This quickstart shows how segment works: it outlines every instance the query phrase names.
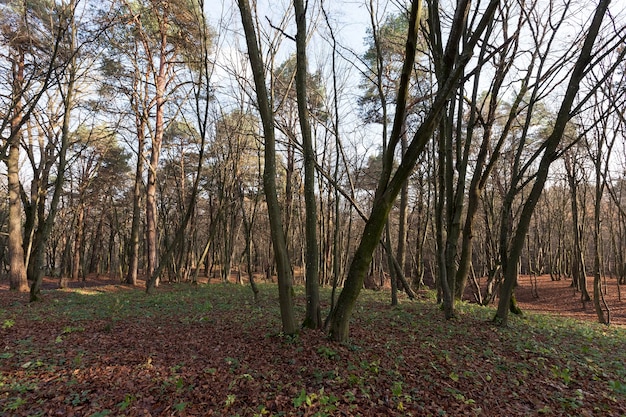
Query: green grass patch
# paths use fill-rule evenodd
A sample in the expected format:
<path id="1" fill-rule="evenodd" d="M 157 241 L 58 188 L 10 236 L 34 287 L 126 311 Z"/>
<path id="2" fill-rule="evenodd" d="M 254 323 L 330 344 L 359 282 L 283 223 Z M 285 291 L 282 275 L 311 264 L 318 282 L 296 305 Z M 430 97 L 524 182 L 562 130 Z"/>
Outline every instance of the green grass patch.
<path id="1" fill-rule="evenodd" d="M 153 296 L 132 288 L 113 291 L 71 290 L 47 292 L 43 303 L 11 305 L 1 326 L 5 336 L 0 357 L 0 412 L 18 415 L 28 407 L 32 415 L 44 415 L 51 410 L 84 415 L 132 415 L 145 409 L 194 414 L 207 407 L 222 415 L 374 415 L 383 412 L 400 415 L 475 415 L 484 409 L 495 415 L 598 415 L 609 410 L 616 415 L 626 414 L 626 330 L 528 312 L 523 318 L 512 317 L 507 328 L 493 325 L 494 309 L 459 302 L 456 320 L 446 321 L 431 295 L 412 301 L 402 298 L 399 307 L 390 307 L 386 292 L 363 291 L 353 314 L 350 344 L 333 344 L 322 332 L 303 330 L 295 336 L 281 334 L 276 285 L 260 284 L 259 300 L 255 303 L 249 287 L 232 284 L 198 285 L 163 285 Z M 303 287 L 294 288 L 296 317 L 303 319 L 306 302 Z M 330 289 L 322 289 L 323 313 L 328 313 Z"/>

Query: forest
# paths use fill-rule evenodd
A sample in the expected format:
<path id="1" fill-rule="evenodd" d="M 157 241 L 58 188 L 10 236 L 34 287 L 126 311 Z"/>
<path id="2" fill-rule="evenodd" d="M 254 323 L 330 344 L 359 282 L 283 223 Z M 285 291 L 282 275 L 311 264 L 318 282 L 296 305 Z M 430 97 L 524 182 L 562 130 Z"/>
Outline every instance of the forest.
<path id="1" fill-rule="evenodd" d="M 455 318 L 461 298 L 496 307 L 494 322 L 507 325 L 510 312 L 519 313 L 514 291 L 519 275 L 570 281 L 583 303 L 593 304 L 599 323 L 611 322 L 611 305 L 604 299 L 609 283 L 626 283 L 626 100 L 626 10 L 621 2 L 565 0 L 454 2 L 436 0 L 340 2 L 311 1 L 273 2 L 178 0 L 58 0 L 31 0 L 0 3 L 0 71 L 2 186 L 1 279 L 17 292 L 29 292 L 31 301 L 41 300 L 43 277 L 54 277 L 61 289 L 96 273 L 155 292 L 162 283 L 197 283 L 208 278 L 247 284 L 256 297 L 259 282 L 276 282 L 282 333 L 295 334 L 301 326 L 326 330 L 332 341 L 347 342 L 353 310 L 362 288 L 386 289 L 394 306 L 401 292 L 414 299 L 416 290 L 435 289 L 445 319 Z M 303 318 L 294 314 L 294 285 L 305 287 L 306 309 Z M 331 288 L 328 315 L 322 315 L 320 288 Z"/>
<path id="2" fill-rule="evenodd" d="M 7 0 L 0 2 L 0 266 L 0 415 L 309 415 L 625 415 L 626 399 L 622 286 L 626 284 L 626 4 L 608 0 L 277 0 Z M 530 284 L 534 299 L 546 296 L 545 283 L 563 283 L 582 310 L 591 309 L 595 324 L 525 313 L 517 295 Z"/>

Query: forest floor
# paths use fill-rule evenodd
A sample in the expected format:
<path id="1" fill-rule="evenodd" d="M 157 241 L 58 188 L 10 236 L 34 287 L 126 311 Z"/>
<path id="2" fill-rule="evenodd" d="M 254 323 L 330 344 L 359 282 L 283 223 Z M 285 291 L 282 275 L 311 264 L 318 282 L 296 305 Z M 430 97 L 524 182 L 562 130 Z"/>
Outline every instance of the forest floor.
<path id="1" fill-rule="evenodd" d="M 592 303 L 582 304 L 567 280 L 555 281 L 539 276 L 534 290 L 529 277 L 522 277 L 516 294 L 521 307 L 527 312 L 523 318 L 511 317 L 508 327 L 492 325 L 493 309 L 469 303 L 458 303 L 458 319 L 446 322 L 431 293 L 422 291 L 414 302 L 402 297 L 399 306 L 391 308 L 387 291 L 363 291 L 353 315 L 349 344 L 331 343 L 321 331 L 304 330 L 292 337 L 281 333 L 275 284 L 260 284 L 259 302 L 254 302 L 249 287 L 232 284 L 164 284 L 152 295 L 105 278 L 90 277 L 88 281 L 71 283 L 71 289 L 54 290 L 55 281 L 46 281 L 44 301 L 29 305 L 27 295 L 7 291 L 6 281 L 0 284 L 0 416 L 354 416 L 395 415 L 430 416 L 626 416 L 626 348 L 626 302 L 619 301 L 616 288 L 609 285 L 606 299 L 614 326 L 598 325 Z M 305 303 L 303 289 L 297 286 L 295 301 L 297 318 L 303 318 Z M 329 300 L 329 290 L 323 289 L 323 300 Z"/>
<path id="2" fill-rule="evenodd" d="M 582 302 L 580 291 L 575 291 L 571 284 L 571 279 L 551 280 L 549 275 L 542 275 L 537 277 L 525 276 L 519 276 L 518 285 L 515 291 L 516 298 L 522 310 L 549 314 L 576 319 L 596 322 L 598 318 L 592 301 Z M 606 313 L 608 309 L 611 324 L 620 325 L 626 325 L 626 287 L 618 286 L 616 279 L 608 279 L 603 282 L 604 298 L 606 304 L 602 303 L 603 309 Z M 593 278 L 588 276 L 587 283 L 589 295 L 593 296 L 592 286 Z"/>

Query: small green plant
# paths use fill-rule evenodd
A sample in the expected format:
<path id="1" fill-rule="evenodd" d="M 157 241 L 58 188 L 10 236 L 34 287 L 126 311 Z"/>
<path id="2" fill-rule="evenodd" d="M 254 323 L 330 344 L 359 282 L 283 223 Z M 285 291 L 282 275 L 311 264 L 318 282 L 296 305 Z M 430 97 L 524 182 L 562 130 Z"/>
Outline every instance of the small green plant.
<path id="1" fill-rule="evenodd" d="M 396 397 L 400 397 L 402 394 L 402 382 L 400 381 L 395 381 L 392 386 L 391 388 L 392 394 Z"/>
<path id="2" fill-rule="evenodd" d="M 99 411 L 90 415 L 90 417 L 105 417 L 111 415 L 111 411 L 107 409 L 101 411 Z"/>
<path id="3" fill-rule="evenodd" d="M 4 411 L 16 411 L 21 407 L 26 404 L 27 400 L 20 398 L 22 397 L 16 397 L 9 401 L 5 407 L 4 406 Z"/>
<path id="4" fill-rule="evenodd" d="M 67 326 L 62 330 L 62 334 L 69 334 L 75 332 L 84 332 L 84 327 L 77 327 L 71 326 Z"/>
<path id="5" fill-rule="evenodd" d="M 328 346 L 322 345 L 317 349 L 317 353 L 321 356 L 327 359 L 334 359 L 338 357 L 338 353 L 334 350 Z"/>
<path id="6" fill-rule="evenodd" d="M 120 411 L 124 411 L 125 410 L 136 400 L 135 396 L 130 394 L 126 394 L 125 399 L 121 402 L 117 404 L 118 407 Z"/>
<path id="7" fill-rule="evenodd" d="M 236 395 L 232 394 L 228 394 L 225 403 L 225 405 L 227 408 L 232 406 L 235 403 L 236 399 Z"/>
<path id="8" fill-rule="evenodd" d="M 239 381 L 245 380 L 246 381 L 253 381 L 254 379 L 251 374 L 245 373 L 243 374 L 238 376 L 233 379 L 229 384 L 229 389 L 231 389 L 235 387 Z"/>
<path id="9" fill-rule="evenodd" d="M 367 370 L 374 374 L 378 374 L 380 371 L 380 360 L 375 360 L 370 362 L 363 360 L 365 361 L 361 361 L 360 365 L 362 369 Z"/>
<path id="10" fill-rule="evenodd" d="M 15 382 L 11 383 L 8 387 L 9 390 L 14 392 L 17 393 L 28 393 L 26 392 L 37 390 L 38 386 L 36 382 L 25 381 L 27 382 Z M 0 387 L 2 387 L 3 383 L 0 383 Z"/>
<path id="11" fill-rule="evenodd" d="M 319 411 L 313 414 L 318 416 L 327 415 L 337 409 L 336 404 L 338 402 L 338 398 L 333 395 L 327 395 L 322 387 L 317 393 L 311 393 L 307 394 L 306 390 L 303 388 L 297 397 L 293 399 L 294 408 L 299 408 L 304 407 L 308 410 L 314 407 L 319 407 Z"/>
<path id="12" fill-rule="evenodd" d="M 347 380 L 350 386 L 363 386 L 364 382 L 364 378 L 361 375 L 357 374 L 351 374 L 353 373 L 349 374 Z"/>
<path id="13" fill-rule="evenodd" d="M 254 414 L 254 417 L 262 417 L 270 414 L 270 413 L 266 408 L 265 406 L 261 406 L 259 409 L 259 412 Z"/>
<path id="14" fill-rule="evenodd" d="M 180 413 L 181 412 L 183 412 L 186 408 L 188 404 L 187 402 L 181 402 L 179 403 L 178 403 L 173 406 L 174 410 L 175 410 Z"/>
<path id="15" fill-rule="evenodd" d="M 307 395 L 306 390 L 303 388 L 297 397 L 293 399 L 293 404 L 295 408 L 299 408 L 304 404 L 307 402 L 307 397 L 310 405 L 311 400 L 310 399 Z"/>
<path id="16" fill-rule="evenodd" d="M 172 373 L 176 373 L 178 372 L 183 368 L 184 364 L 176 364 L 170 368 L 170 370 Z"/>
<path id="17" fill-rule="evenodd" d="M 561 368 L 555 365 L 553 365 L 551 369 L 553 374 L 555 378 L 558 378 L 562 380 L 565 384 L 565 385 L 569 385 L 569 384 L 572 380 L 570 373 L 570 369 L 568 368 Z"/>
<path id="18" fill-rule="evenodd" d="M 356 397 L 355 393 L 351 390 L 349 390 L 345 392 L 343 396 L 345 401 L 349 403 L 355 402 L 356 401 Z"/>
<path id="19" fill-rule="evenodd" d="M 626 384 L 623 383 L 619 381 L 611 380 L 608 383 L 609 387 L 617 394 L 626 395 Z"/>
<path id="20" fill-rule="evenodd" d="M 557 400 L 565 410 L 570 410 L 577 409 L 583 405 L 584 395 L 582 389 L 577 389 L 572 393 L 575 395 L 568 397 L 560 397 L 560 396 L 556 398 Z"/>
<path id="21" fill-rule="evenodd" d="M 182 377 L 177 377 L 174 382 L 174 386 L 175 386 L 177 392 L 180 392 L 184 390 L 184 379 L 183 381 Z"/>
<path id="22" fill-rule="evenodd" d="M 82 404 L 87 403 L 89 400 L 88 396 L 89 394 L 89 390 L 84 390 L 80 392 L 74 392 L 69 395 L 65 400 L 65 402 L 72 405 L 73 406 L 78 406 Z"/>
<path id="23" fill-rule="evenodd" d="M 3 321 L 2 328 L 4 330 L 11 328 L 15 325 L 15 321 L 12 319 L 6 319 Z"/>
<path id="24" fill-rule="evenodd" d="M 83 362 L 84 352 L 78 352 L 74 358 L 73 359 L 74 366 L 78 368 L 82 366 Z"/>
<path id="25" fill-rule="evenodd" d="M 240 364 L 239 360 L 235 358 L 231 357 L 227 357 L 226 359 L 225 357 L 225 362 L 229 365 L 230 369 L 231 373 L 232 372 L 236 369 L 239 368 Z"/>

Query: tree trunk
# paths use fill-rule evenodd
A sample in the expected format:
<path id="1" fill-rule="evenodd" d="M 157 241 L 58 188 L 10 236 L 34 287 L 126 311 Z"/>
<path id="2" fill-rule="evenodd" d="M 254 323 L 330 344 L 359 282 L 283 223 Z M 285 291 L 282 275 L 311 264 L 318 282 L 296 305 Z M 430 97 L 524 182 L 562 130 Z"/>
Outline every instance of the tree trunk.
<path id="1" fill-rule="evenodd" d="M 579 198 L 576 160 L 575 162 L 576 154 L 574 157 L 565 157 L 565 164 L 568 181 L 570 188 L 570 199 L 572 215 L 572 230 L 573 240 L 572 263 L 572 284 L 576 290 L 581 291 L 581 299 L 584 303 L 591 300 L 587 290 L 586 279 L 586 272 L 583 242 L 584 230 L 584 216 L 582 223 L 578 202 Z"/>
<path id="2" fill-rule="evenodd" d="M 157 189 L 156 183 L 161 147 L 164 133 L 165 123 L 164 116 L 166 99 L 165 92 L 168 62 L 167 61 L 167 51 L 168 41 L 166 29 L 161 28 L 160 33 L 160 44 L 159 65 L 158 72 L 155 77 L 155 101 L 156 105 L 155 114 L 155 131 L 152 139 L 146 189 L 146 225 L 147 275 L 146 285 L 149 292 L 152 287 L 159 287 L 160 276 L 151 279 L 157 268 L 158 258 L 158 239 L 157 228 L 158 222 L 156 193 Z M 160 23 L 167 28 L 166 23 Z"/>
<path id="3" fill-rule="evenodd" d="M 91 273 L 100 274 L 102 267 L 102 256 L 104 245 L 103 227 L 104 219 L 104 211 L 101 211 L 100 218 L 96 227 L 95 233 L 92 235 L 91 256 L 89 261 L 89 265 L 87 269 L 87 273 Z"/>
<path id="4" fill-rule="evenodd" d="M 532 187 L 530 194 L 523 205 L 520 217 L 507 260 L 507 265 L 503 264 L 504 272 L 504 280 L 500 293 L 500 299 L 494 321 L 502 325 L 506 325 L 513 290 L 517 275 L 516 265 L 518 264 L 528 230 L 532 214 L 542 192 L 547 179 L 550 165 L 556 157 L 557 148 L 563 136 L 567 124 L 571 116 L 571 110 L 581 82 L 587 72 L 595 41 L 600 29 L 603 18 L 608 8 L 610 0 L 600 0 L 595 12 L 589 29 L 574 68 L 557 116 L 552 132 L 544 143 L 545 149 L 540 161 L 535 181 Z"/>
<path id="5" fill-rule="evenodd" d="M 10 289 L 21 292 L 28 292 L 28 286 L 22 238 L 21 207 L 19 176 L 19 143 L 11 143 L 9 147 L 9 153 L 7 163 L 7 178 L 9 193 L 8 239 L 9 271 L 9 275 Z M 13 141 L 19 141 L 19 135 L 15 135 Z"/>
<path id="6" fill-rule="evenodd" d="M 24 77 L 24 52 L 18 47 L 17 56 L 13 65 L 13 75 L 14 79 L 13 94 L 16 101 L 11 122 L 10 139 L 7 162 L 7 181 L 9 202 L 8 233 L 9 278 L 10 290 L 25 292 L 29 291 L 24 255 L 22 225 L 19 173 L 20 125 L 20 120 L 22 116 L 22 106 L 21 101 L 18 97 L 21 93 Z"/>
<path id="7" fill-rule="evenodd" d="M 265 147 L 264 151 L 265 163 L 263 178 L 263 184 L 265 193 L 270 224 L 270 231 L 273 245 L 278 277 L 279 298 L 283 333 L 289 334 L 298 332 L 293 309 L 293 288 L 291 267 L 282 223 L 280 207 L 277 196 L 276 177 L 276 158 L 274 125 L 272 108 L 265 81 L 265 67 L 261 57 L 249 2 L 248 0 L 238 0 L 239 7 L 247 44 L 248 53 L 254 77 L 258 103 L 262 121 L 265 140 Z"/>
<path id="8" fill-rule="evenodd" d="M 73 245 L 73 249 L 72 268 L 71 279 L 74 281 L 78 281 L 80 273 L 82 264 L 82 255 L 84 228 L 84 223 L 85 207 L 82 202 L 78 204 L 76 221 L 75 228 L 75 235 Z"/>
<path id="9" fill-rule="evenodd" d="M 394 264 L 398 261 L 394 257 L 393 252 L 391 248 L 391 237 L 389 220 L 387 220 L 385 228 L 385 237 L 383 243 L 386 249 L 385 249 L 389 271 L 390 278 L 391 292 L 391 306 L 398 306 L 398 276 L 401 271 L 397 271 Z"/>
<path id="10" fill-rule="evenodd" d="M 437 140 L 438 144 L 440 158 L 437 168 L 437 182 L 439 186 L 436 193 L 436 211 L 435 218 L 436 240 L 437 244 L 436 255 L 438 271 L 437 278 L 438 301 L 442 302 L 445 318 L 450 319 L 454 317 L 454 303 L 453 288 L 450 288 L 450 284 L 448 264 L 448 252 L 449 248 L 448 241 L 444 236 L 444 223 L 449 219 L 449 215 L 450 206 L 446 211 L 446 189 L 452 184 L 448 184 L 446 179 L 448 167 L 445 160 L 446 146 L 446 121 L 440 123 L 438 138 Z"/>
<path id="11" fill-rule="evenodd" d="M 317 206 L 315 192 L 315 173 L 316 157 L 314 149 L 311 129 L 309 121 L 307 93 L 307 63 L 306 46 L 307 34 L 306 9 L 303 0 L 294 0 L 295 15 L 297 27 L 296 46 L 297 52 L 296 87 L 298 112 L 302 137 L 304 157 L 304 187 L 305 209 L 305 229 L 306 251 L 305 261 L 306 267 L 305 273 L 306 291 L 306 312 L 303 327 L 317 329 L 322 326 L 319 291 L 319 249 L 317 237 Z"/>
<path id="12" fill-rule="evenodd" d="M 244 234 L 245 244 L 244 253 L 246 260 L 246 268 L 250 285 L 254 295 L 254 301 L 258 303 L 258 298 L 259 290 L 254 279 L 254 273 L 252 263 L 252 230 L 255 220 L 258 203 L 257 198 L 254 199 L 254 206 L 249 220 L 245 206 L 245 198 L 241 183 L 239 185 L 240 206 L 242 217 L 242 223 L 244 230 Z"/>
<path id="13" fill-rule="evenodd" d="M 133 202 L 133 208 L 131 229 L 129 241 L 130 241 L 129 256 L 129 265 L 125 283 L 132 285 L 137 285 L 140 251 L 141 200 L 141 188 L 144 162 L 143 157 L 145 142 L 143 124 L 140 117 L 136 114 L 137 137 L 138 143 L 136 169 L 132 196 Z"/>

